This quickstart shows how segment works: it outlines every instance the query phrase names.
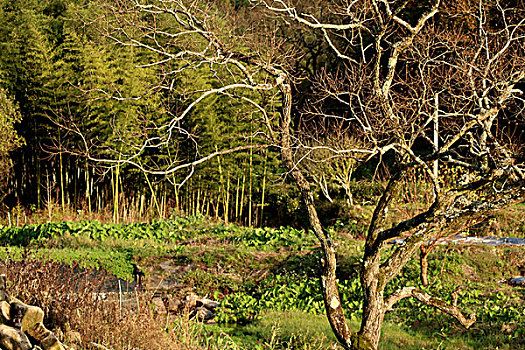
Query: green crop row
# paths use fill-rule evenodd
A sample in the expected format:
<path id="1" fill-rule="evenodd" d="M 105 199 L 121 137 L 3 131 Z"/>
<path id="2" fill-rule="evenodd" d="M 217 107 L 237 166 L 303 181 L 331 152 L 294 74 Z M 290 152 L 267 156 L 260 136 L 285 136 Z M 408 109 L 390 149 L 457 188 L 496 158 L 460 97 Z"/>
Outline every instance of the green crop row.
<path id="1" fill-rule="evenodd" d="M 56 239 L 66 235 L 74 237 L 86 237 L 96 240 L 102 241 L 109 238 L 129 240 L 138 239 L 143 239 L 160 240 L 173 242 L 184 239 L 188 232 L 174 221 L 155 221 L 150 224 L 142 223 L 138 223 L 129 225 L 121 224 L 106 224 L 95 221 L 87 221 L 73 222 L 66 221 L 62 222 L 30 225 L 25 225 L 18 227 L 0 227 L 0 244 L 5 244 L 21 246 L 26 246 L 39 241 L 47 239 Z"/>
<path id="2" fill-rule="evenodd" d="M 242 227 L 231 224 L 212 222 L 202 217 L 192 217 L 184 218 L 176 217 L 168 220 L 156 220 L 151 223 L 117 224 L 109 224 L 96 221 L 80 221 L 76 222 L 68 221 L 18 226 L 0 226 L 0 245 L 25 246 L 52 239 L 59 239 L 66 236 L 87 238 L 97 241 L 104 241 L 108 239 L 130 240 L 149 240 L 166 243 L 177 243 L 190 240 L 201 239 L 211 239 L 259 249 L 281 247 L 287 247 L 293 250 L 300 250 L 305 246 L 311 246 L 314 241 L 313 235 L 308 235 L 302 230 L 287 227 L 275 228 L 252 228 Z"/>
<path id="3" fill-rule="evenodd" d="M 291 248 L 294 250 L 301 250 L 302 247 L 310 246 L 314 244 L 315 237 L 311 234 L 307 234 L 304 230 L 300 230 L 290 227 L 283 227 L 277 228 L 266 227 L 262 228 L 242 228 L 240 234 L 233 237 L 232 242 L 243 245 L 247 247 L 251 247 L 264 250 L 283 246 Z"/>

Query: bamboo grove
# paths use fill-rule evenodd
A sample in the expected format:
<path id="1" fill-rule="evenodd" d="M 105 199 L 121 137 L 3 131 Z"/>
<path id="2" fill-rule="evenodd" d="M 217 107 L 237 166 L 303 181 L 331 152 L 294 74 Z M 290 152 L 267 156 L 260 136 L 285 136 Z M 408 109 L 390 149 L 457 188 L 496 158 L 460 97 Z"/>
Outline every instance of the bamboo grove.
<path id="1" fill-rule="evenodd" d="M 133 138 L 153 130 L 180 107 L 174 101 L 179 93 L 149 94 L 163 73 L 140 65 L 150 58 L 132 48 L 117 47 L 102 36 L 103 28 L 90 25 L 89 21 L 103 10 L 94 2 L 80 0 L 67 2 L 59 0 L 45 1 L 2 1 L 0 19 L 2 25 L 0 31 L 0 84 L 7 101 L 1 117 L 10 123 L 2 126 L 3 135 L 16 135 L 11 139 L 2 139 L 3 168 L 12 170 L 1 177 L 5 182 L 1 189 L 1 210 L 15 221 L 24 220 L 23 213 L 41 209 L 48 212 L 51 220 L 54 210 L 87 213 L 104 213 L 116 221 L 129 221 L 150 217 L 166 217 L 174 210 L 189 215 L 204 215 L 251 225 L 260 225 L 293 215 L 293 204 L 282 187 L 282 178 L 274 150 L 251 150 L 241 154 L 219 157 L 195 169 L 195 174 L 181 173 L 166 177 L 143 173 L 129 166 L 104 167 L 88 160 L 74 150 L 82 141 L 67 129 L 74 126 L 89 131 L 89 136 L 96 141 L 98 154 L 118 159 L 135 147 Z M 153 150 L 138 160 L 142 164 L 168 162 L 167 158 L 176 155 L 181 159 L 186 159 L 203 150 L 194 149 L 192 137 L 199 138 L 200 147 L 212 150 L 246 141 L 231 139 L 224 135 L 247 134 L 231 129 L 237 127 L 229 119 L 237 107 L 226 98 L 222 102 L 218 96 L 209 108 L 203 107 L 192 116 L 193 135 L 182 136 L 178 143 L 161 151 Z M 189 78 L 180 85 L 193 84 L 194 89 L 209 87 L 208 71 Z M 118 96 L 141 96 L 136 99 L 119 99 Z"/>

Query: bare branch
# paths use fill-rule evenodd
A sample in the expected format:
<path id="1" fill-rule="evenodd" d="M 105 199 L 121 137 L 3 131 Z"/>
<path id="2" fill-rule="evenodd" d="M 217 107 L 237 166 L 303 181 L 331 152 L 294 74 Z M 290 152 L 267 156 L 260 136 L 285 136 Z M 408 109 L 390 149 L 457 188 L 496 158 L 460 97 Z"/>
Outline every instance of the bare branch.
<path id="1" fill-rule="evenodd" d="M 404 298 L 412 297 L 424 304 L 436 308 L 445 313 L 455 318 L 468 330 L 476 320 L 476 316 L 475 313 L 470 313 L 467 318 L 457 306 L 458 291 L 455 291 L 452 296 L 453 300 L 452 304 L 449 304 L 440 299 L 434 297 L 429 294 L 414 287 L 405 287 L 391 294 L 385 301 L 385 307 L 387 310 L 391 310 L 393 305 Z"/>

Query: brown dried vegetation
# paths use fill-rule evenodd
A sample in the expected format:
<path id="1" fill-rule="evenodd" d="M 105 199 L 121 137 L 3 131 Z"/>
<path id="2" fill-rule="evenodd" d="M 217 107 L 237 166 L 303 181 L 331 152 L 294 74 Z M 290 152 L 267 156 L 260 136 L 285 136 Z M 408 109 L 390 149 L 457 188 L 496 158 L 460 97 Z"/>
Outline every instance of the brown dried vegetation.
<path id="1" fill-rule="evenodd" d="M 199 349 L 204 348 L 205 339 L 197 324 L 189 320 L 184 316 L 179 319 L 168 321 L 165 314 L 158 313 L 150 305 L 151 295 L 145 292 L 135 292 L 125 297 L 129 302 L 120 307 L 117 293 L 106 292 L 110 276 L 106 272 L 79 268 L 78 264 L 69 265 L 54 261 L 45 261 L 28 253 L 20 262 L 10 258 L 0 263 L 0 270 L 7 275 L 8 285 L 7 292 L 29 304 L 41 307 L 45 312 L 44 324 L 69 346 L 81 348 L 90 348 L 90 343 L 100 344 L 111 349 Z"/>

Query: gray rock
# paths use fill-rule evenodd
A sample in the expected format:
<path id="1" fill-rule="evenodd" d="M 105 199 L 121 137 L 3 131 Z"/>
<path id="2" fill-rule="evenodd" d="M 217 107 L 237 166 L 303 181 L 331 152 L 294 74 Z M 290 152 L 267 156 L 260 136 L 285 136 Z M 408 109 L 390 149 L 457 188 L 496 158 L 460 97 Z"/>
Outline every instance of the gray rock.
<path id="1" fill-rule="evenodd" d="M 19 329 L 14 328 L 0 323 L 0 347 L 5 350 L 31 350 L 32 346 L 27 336 Z"/>
<path id="2" fill-rule="evenodd" d="M 214 313 L 208 309 L 204 307 L 201 306 L 196 308 L 196 316 L 199 320 L 206 321 L 213 319 L 214 315 Z"/>
<path id="3" fill-rule="evenodd" d="M 34 350 L 26 334 L 27 333 L 30 337 L 41 345 L 44 350 L 65 350 L 66 346 L 61 343 L 52 332 L 43 326 L 44 313 L 42 309 L 38 307 L 26 304 L 15 298 L 10 296 L 5 290 L 5 276 L 0 275 L 0 348 L 4 350 Z"/>
<path id="4" fill-rule="evenodd" d="M 510 278 L 508 281 L 509 284 L 517 286 L 525 286 L 525 277 L 512 277 L 514 278 Z"/>
<path id="5" fill-rule="evenodd" d="M 202 298 L 204 299 L 200 299 L 200 300 L 205 308 L 210 309 L 208 310 L 213 310 L 220 306 L 220 302 L 214 301 L 210 299 Z"/>

